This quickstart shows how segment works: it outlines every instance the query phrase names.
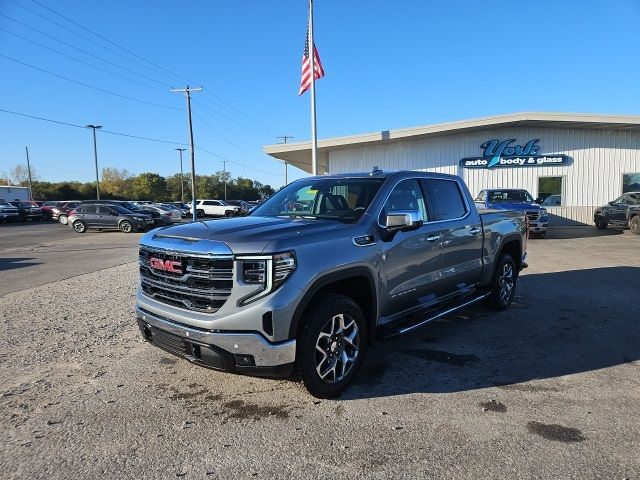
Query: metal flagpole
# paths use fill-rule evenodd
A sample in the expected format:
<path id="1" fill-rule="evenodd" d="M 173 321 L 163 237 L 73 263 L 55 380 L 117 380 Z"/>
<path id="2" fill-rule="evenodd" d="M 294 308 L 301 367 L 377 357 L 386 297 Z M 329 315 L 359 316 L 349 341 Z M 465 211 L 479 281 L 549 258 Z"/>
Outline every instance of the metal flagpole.
<path id="1" fill-rule="evenodd" d="M 313 0 L 309 0 L 309 50 L 311 73 L 311 122 L 312 144 L 312 174 L 317 176 L 317 141 L 316 118 L 315 78 L 315 48 L 313 32 Z"/>

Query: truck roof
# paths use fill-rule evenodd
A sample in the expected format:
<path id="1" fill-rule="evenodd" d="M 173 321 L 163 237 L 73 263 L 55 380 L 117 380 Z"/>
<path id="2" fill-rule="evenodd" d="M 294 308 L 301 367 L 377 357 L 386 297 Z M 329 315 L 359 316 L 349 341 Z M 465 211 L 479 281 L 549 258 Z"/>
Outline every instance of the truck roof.
<path id="1" fill-rule="evenodd" d="M 314 177 L 304 177 L 305 180 L 313 179 L 342 178 L 372 178 L 407 177 L 426 176 L 452 179 L 458 179 L 460 178 L 456 175 L 447 174 L 429 171 L 403 170 L 393 170 L 385 171 L 374 168 L 371 172 L 347 172 L 343 173 L 318 175 Z"/>

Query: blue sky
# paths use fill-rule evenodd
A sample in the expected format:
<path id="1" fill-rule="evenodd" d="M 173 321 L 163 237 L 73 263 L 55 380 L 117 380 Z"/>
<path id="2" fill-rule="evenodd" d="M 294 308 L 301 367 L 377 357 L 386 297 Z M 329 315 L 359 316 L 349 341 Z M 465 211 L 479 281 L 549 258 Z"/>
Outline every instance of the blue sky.
<path id="1" fill-rule="evenodd" d="M 296 141 L 309 139 L 309 95 L 297 96 L 307 16 L 306 0 L 164 1 L 135 2 L 120 0 L 99 3 L 64 0 L 38 0 L 44 5 L 159 66 L 154 67 L 29 0 L 0 0 L 0 53 L 85 84 L 170 108 L 147 105 L 93 90 L 0 57 L 0 108 L 76 124 L 100 123 L 106 130 L 178 142 L 188 142 L 184 97 L 169 92 L 170 87 L 184 87 L 187 79 L 204 86 L 207 94 L 193 94 L 195 144 L 232 162 L 226 163 L 233 176 L 244 175 L 278 187 L 284 182 L 283 166 L 261 152 L 261 145 L 276 143 L 276 135 L 292 135 Z M 640 0 L 594 1 L 445 1 L 315 0 L 316 43 L 327 75 L 317 83 L 319 138 L 527 110 L 638 114 L 640 66 Z M 90 180 L 94 177 L 91 131 L 23 118 L 0 112 L 0 173 L 24 161 L 24 146 L 29 145 L 32 162 L 42 180 Z M 100 165 L 127 169 L 134 173 L 153 171 L 169 176 L 180 169 L 175 145 L 140 140 L 101 133 L 98 138 Z M 198 173 L 212 173 L 222 169 L 221 157 L 197 151 L 196 164 Z M 104 69 L 99 70 L 53 52 L 24 38 Z M 305 173 L 290 167 L 290 179 Z"/>

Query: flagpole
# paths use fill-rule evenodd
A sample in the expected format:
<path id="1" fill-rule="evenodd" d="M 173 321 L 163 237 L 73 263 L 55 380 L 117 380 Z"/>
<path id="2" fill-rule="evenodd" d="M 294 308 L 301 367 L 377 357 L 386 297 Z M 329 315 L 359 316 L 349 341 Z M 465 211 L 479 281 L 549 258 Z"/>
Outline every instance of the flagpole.
<path id="1" fill-rule="evenodd" d="M 313 0 L 309 0 L 309 52 L 311 72 L 311 116 L 312 152 L 312 174 L 317 176 L 317 141 L 316 118 L 316 108 L 315 85 L 315 46 L 313 32 Z"/>

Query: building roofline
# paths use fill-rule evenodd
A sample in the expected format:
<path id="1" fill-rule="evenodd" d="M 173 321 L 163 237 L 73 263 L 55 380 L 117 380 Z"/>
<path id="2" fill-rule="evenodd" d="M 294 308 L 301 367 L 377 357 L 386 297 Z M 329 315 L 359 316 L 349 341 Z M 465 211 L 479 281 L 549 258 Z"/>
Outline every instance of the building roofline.
<path id="1" fill-rule="evenodd" d="M 564 113 L 543 112 L 520 112 L 498 115 L 391 130 L 381 131 L 322 139 L 318 140 L 318 153 L 326 152 L 340 148 L 347 148 L 359 145 L 372 144 L 397 141 L 409 138 L 422 138 L 432 136 L 451 134 L 466 131 L 483 130 L 495 127 L 505 127 L 528 126 L 564 128 L 569 127 L 591 129 L 640 130 L 640 116 L 607 114 Z M 263 146 L 263 151 L 274 158 L 287 162 L 309 172 L 311 141 L 267 145 Z"/>

